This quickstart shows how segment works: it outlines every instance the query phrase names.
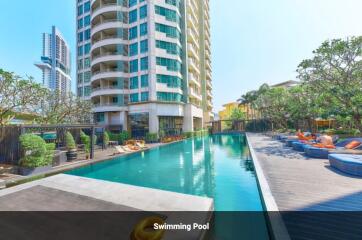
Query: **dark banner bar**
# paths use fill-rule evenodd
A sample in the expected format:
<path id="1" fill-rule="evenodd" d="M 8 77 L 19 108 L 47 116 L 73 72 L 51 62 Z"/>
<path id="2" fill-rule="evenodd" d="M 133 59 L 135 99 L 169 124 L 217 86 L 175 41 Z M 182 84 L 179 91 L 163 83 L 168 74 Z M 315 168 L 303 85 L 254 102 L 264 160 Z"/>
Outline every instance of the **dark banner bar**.
<path id="1" fill-rule="evenodd" d="M 336 239 L 347 240 L 362 239 L 362 212 L 271 212 L 267 213 L 257 212 L 156 212 L 158 213 L 134 211 L 130 212 L 0 212 L 0 239 L 15 240 L 25 239 L 30 240 L 66 240 L 98 240 L 102 239 L 119 240 L 150 240 L 173 239 L 237 239 L 254 240 L 275 239 L 271 225 L 264 219 L 275 219 L 281 216 L 284 221 L 287 231 L 285 236 L 289 235 L 290 239 L 312 239 L 321 240 L 326 239 L 331 240 Z"/>

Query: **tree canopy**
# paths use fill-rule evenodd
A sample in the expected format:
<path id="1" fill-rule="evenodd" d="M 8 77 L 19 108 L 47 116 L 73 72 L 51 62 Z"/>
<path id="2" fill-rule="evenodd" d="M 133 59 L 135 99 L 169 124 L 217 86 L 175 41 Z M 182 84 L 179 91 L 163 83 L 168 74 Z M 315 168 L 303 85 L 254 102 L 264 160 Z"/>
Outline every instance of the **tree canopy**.
<path id="1" fill-rule="evenodd" d="M 90 101 L 85 101 L 77 97 L 71 93 L 63 95 L 56 91 L 52 91 L 35 82 L 32 77 L 28 77 L 24 78 L 19 76 L 12 72 L 8 72 L 0 68 L 0 125 L 6 125 L 14 118 L 20 114 L 26 113 L 33 114 L 35 123 L 49 124 L 78 123 L 90 123 L 92 120 L 91 108 L 92 108 Z"/>
<path id="2" fill-rule="evenodd" d="M 362 37 L 353 37 L 345 39 L 336 39 L 323 42 L 320 47 L 313 52 L 313 57 L 302 61 L 297 68 L 298 79 L 300 80 L 300 84 L 296 86 L 288 88 L 284 88 L 280 87 L 276 88 L 270 87 L 264 84 L 259 90 L 249 92 L 242 96 L 241 103 L 249 103 L 264 118 L 269 119 L 278 127 L 282 128 L 287 127 L 288 122 L 296 122 L 299 120 L 305 120 L 310 121 L 317 118 L 328 118 L 332 117 L 340 121 L 346 121 L 348 118 L 352 123 L 353 127 L 362 130 L 361 120 L 362 114 Z"/>

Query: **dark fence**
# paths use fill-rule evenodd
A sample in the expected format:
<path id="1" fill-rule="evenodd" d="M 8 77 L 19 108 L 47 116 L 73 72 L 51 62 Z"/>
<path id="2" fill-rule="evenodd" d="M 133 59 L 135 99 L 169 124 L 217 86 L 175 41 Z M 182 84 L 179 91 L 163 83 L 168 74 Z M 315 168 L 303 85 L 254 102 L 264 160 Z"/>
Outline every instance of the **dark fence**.
<path id="1" fill-rule="evenodd" d="M 21 134 L 21 128 L 17 126 L 10 126 L 4 127 L 0 126 L 0 163 L 5 164 L 12 164 L 16 165 L 18 162 L 21 156 L 19 138 Z"/>
<path id="2" fill-rule="evenodd" d="M 20 160 L 22 156 L 21 148 L 19 140 L 20 134 L 31 133 L 41 136 L 46 142 L 51 142 L 55 143 L 57 149 L 65 149 L 65 135 L 68 130 L 73 136 L 76 143 L 81 143 L 80 136 L 80 131 L 86 132 L 85 133 L 90 136 L 93 135 L 97 136 L 97 140 L 98 141 L 94 142 L 95 138 L 91 138 L 91 145 L 90 158 L 92 159 L 94 156 L 94 145 L 98 144 L 104 146 L 103 142 L 103 138 L 104 128 L 98 128 L 93 125 L 20 125 L 16 126 L 0 126 L 0 163 L 5 164 L 18 165 Z"/>
<path id="3" fill-rule="evenodd" d="M 212 126 L 212 133 L 234 132 L 246 132 L 244 131 L 253 132 L 262 132 L 271 131 L 273 127 L 271 122 L 269 120 L 265 119 L 258 119 L 256 120 L 222 120 L 211 122 Z"/>

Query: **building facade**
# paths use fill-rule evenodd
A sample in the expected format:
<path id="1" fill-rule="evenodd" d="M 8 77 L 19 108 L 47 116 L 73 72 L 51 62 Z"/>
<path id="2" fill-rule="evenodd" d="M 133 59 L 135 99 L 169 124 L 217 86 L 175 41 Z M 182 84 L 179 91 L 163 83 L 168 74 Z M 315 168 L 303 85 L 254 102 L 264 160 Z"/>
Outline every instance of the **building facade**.
<path id="1" fill-rule="evenodd" d="M 212 94 L 209 4 L 209 0 L 81 0 L 77 0 L 78 44 L 78 95 L 90 100 L 94 105 L 95 120 L 99 124 L 104 125 L 113 130 L 129 130 L 134 135 L 142 135 L 147 132 L 156 133 L 162 131 L 167 134 L 192 131 L 203 128 L 207 122 L 212 121 Z"/>
<path id="2" fill-rule="evenodd" d="M 44 86 L 51 90 L 58 91 L 63 95 L 69 94 L 71 90 L 71 55 L 69 46 L 62 35 L 60 31 L 54 26 L 52 28 L 52 33 L 43 33 L 43 50 L 41 58 L 41 62 L 34 64 L 42 70 L 42 74 L 43 82 Z"/>
<path id="3" fill-rule="evenodd" d="M 236 102 L 232 102 L 223 105 L 223 109 L 218 113 L 219 119 L 220 120 L 230 120 L 230 118 L 234 110 L 237 109 L 245 114 L 245 119 L 248 120 L 258 118 L 258 114 L 259 115 L 256 110 L 252 108 L 250 104 Z"/>

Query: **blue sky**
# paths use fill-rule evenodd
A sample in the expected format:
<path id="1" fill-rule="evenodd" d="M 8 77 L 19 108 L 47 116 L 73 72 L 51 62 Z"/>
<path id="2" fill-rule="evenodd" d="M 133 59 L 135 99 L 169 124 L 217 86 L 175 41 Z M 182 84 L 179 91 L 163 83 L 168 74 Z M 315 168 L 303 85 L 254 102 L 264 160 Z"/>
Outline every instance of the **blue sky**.
<path id="1" fill-rule="evenodd" d="M 236 0 L 210 0 L 211 12 L 212 44 L 214 99 L 215 111 L 220 110 L 222 104 L 235 100 L 243 93 L 256 88 L 263 83 L 271 84 L 295 78 L 295 69 L 302 60 L 311 56 L 311 52 L 321 44 L 325 39 L 340 38 L 355 35 L 362 35 L 362 1 L 357 0 Z M 53 24 L 60 29 L 72 48 L 73 64 L 73 78 L 75 74 L 75 0 L 0 0 L 0 27 L 1 31 L 0 40 L 0 67 L 22 75 L 29 74 L 41 82 L 41 72 L 32 64 L 40 59 L 41 51 L 41 33 L 50 31 Z"/>

